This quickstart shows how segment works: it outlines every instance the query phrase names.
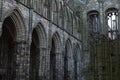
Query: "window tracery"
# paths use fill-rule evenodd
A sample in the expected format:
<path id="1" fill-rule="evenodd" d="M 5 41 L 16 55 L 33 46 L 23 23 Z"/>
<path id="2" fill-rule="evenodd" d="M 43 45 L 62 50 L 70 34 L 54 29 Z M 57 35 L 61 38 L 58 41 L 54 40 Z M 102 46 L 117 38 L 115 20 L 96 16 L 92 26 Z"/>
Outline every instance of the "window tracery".
<path id="1" fill-rule="evenodd" d="M 114 40 L 117 36 L 118 28 L 118 13 L 117 9 L 111 9 L 107 10 L 107 24 L 108 36 L 109 38 Z"/>

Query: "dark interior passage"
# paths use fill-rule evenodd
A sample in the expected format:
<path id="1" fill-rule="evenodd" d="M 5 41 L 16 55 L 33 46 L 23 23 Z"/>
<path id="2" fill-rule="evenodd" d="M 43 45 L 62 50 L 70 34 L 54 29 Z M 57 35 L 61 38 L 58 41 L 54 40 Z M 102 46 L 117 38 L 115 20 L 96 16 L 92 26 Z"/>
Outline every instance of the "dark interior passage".
<path id="1" fill-rule="evenodd" d="M 55 47 L 55 43 L 53 39 L 52 40 L 52 46 L 50 54 L 50 80 L 56 80 L 56 56 L 55 51 L 56 51 Z"/>
<path id="2" fill-rule="evenodd" d="M 0 80 L 15 80 L 15 57 L 16 59 L 15 52 L 15 40 L 16 36 L 15 25 L 12 19 L 10 18 L 12 17 L 9 17 L 5 19 L 2 26 L 2 34 L 0 38 Z"/>
<path id="3" fill-rule="evenodd" d="M 38 35 L 36 30 L 34 28 L 32 35 L 32 40 L 30 52 L 30 80 L 39 80 L 39 40 Z"/>
<path id="4" fill-rule="evenodd" d="M 64 80 L 68 80 L 68 76 L 69 78 L 68 73 L 68 57 L 67 56 L 68 52 L 67 45 L 65 46 L 65 50 L 64 63 Z"/>

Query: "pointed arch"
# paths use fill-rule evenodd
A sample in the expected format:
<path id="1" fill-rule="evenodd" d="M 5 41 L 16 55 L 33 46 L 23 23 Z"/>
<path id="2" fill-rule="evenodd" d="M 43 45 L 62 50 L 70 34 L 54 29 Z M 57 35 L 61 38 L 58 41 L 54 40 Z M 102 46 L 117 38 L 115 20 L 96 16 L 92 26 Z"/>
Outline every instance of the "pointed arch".
<path id="1" fill-rule="evenodd" d="M 80 79 L 81 71 L 80 73 L 81 63 L 81 52 L 80 45 L 77 43 L 74 48 L 74 76 L 75 80 L 79 80 Z"/>
<path id="2" fill-rule="evenodd" d="M 41 63 L 46 61 L 42 61 L 43 55 L 45 58 L 44 54 L 46 54 L 47 43 L 46 32 L 43 25 L 42 26 L 41 22 L 38 22 L 35 28 L 33 29 L 32 34 L 31 51 L 30 49 L 30 80 L 42 79 L 41 78 L 40 76 L 42 76 L 42 74 L 38 72 L 40 71 L 44 68 L 40 66 L 43 66 L 45 65 L 45 63 L 43 64 Z"/>
<path id="3" fill-rule="evenodd" d="M 78 55 L 76 54 L 79 49 L 80 52 L 81 48 L 80 50 L 80 45 L 77 43 L 74 47 L 74 55 Z M 77 59 L 76 56 L 75 58 Z"/>
<path id="4" fill-rule="evenodd" d="M 73 56 L 72 43 L 70 39 L 67 39 L 66 43 L 65 44 L 65 52 L 64 56 L 65 54 L 64 59 L 64 79 L 67 80 L 74 80 L 74 61 Z M 68 72 L 69 72 L 69 73 L 68 74 Z"/>
<path id="5" fill-rule="evenodd" d="M 99 21 L 99 17 L 100 15 L 98 11 L 96 10 L 92 10 L 87 13 L 87 17 L 88 25 L 89 32 L 92 36 L 94 33 L 99 33 L 101 29 L 100 30 L 99 23 L 100 25 Z"/>
<path id="6" fill-rule="evenodd" d="M 47 38 L 46 32 L 44 28 L 44 27 L 41 22 L 38 22 L 35 28 L 35 29 L 37 32 L 39 36 L 37 37 L 39 37 L 40 45 L 39 47 L 46 47 L 47 45 L 47 40 L 46 36 Z"/>
<path id="7" fill-rule="evenodd" d="M 50 76 L 51 80 L 58 80 L 59 76 L 55 74 L 59 74 L 60 73 L 59 69 L 60 65 L 62 68 L 62 65 L 60 63 L 62 58 L 61 49 L 61 43 L 60 36 L 58 32 L 55 32 L 52 37 L 51 45 L 50 58 L 50 71 L 51 75 Z M 59 64 L 59 68 L 58 66 Z"/>
<path id="8" fill-rule="evenodd" d="M 65 47 L 66 45 L 67 50 L 72 50 L 72 43 L 70 39 L 67 39 L 66 42 Z"/>
<path id="9" fill-rule="evenodd" d="M 61 51 L 61 41 L 60 36 L 58 32 L 55 32 L 53 35 L 52 39 L 54 40 L 56 49 L 57 52 Z"/>
<path id="10" fill-rule="evenodd" d="M 56 25 L 58 22 L 58 5 L 57 7 L 58 4 L 56 0 L 53 0 L 52 3 L 52 9 L 53 13 L 52 18 L 53 16 L 53 21 Z"/>
<path id="11" fill-rule="evenodd" d="M 2 17 L 3 22 L 6 18 L 10 17 L 13 21 L 16 26 L 15 29 L 16 27 L 17 37 L 17 41 L 24 40 L 25 40 L 25 33 L 26 35 L 25 27 L 25 23 L 23 22 L 25 22 L 22 15 L 21 11 L 18 9 L 12 9 L 14 10 L 10 11 L 3 16 L 5 17 Z"/>
<path id="12" fill-rule="evenodd" d="M 22 15 L 18 9 L 13 9 L 13 10 L 3 15 L 6 15 L 2 17 L 3 24 L 2 25 L 2 34 L 0 38 L 0 47 L 1 47 L 0 51 L 0 55 L 4 54 L 2 55 L 4 56 L 0 56 L 1 57 L 5 58 L 1 60 L 2 64 L 0 63 L 1 64 L 0 67 L 1 65 L 4 69 L 5 71 L 6 69 L 5 73 L 0 72 L 0 77 L 2 74 L 2 78 L 6 79 L 15 80 L 15 77 L 18 77 L 19 72 L 15 71 L 18 70 L 18 71 L 22 69 L 18 69 L 20 68 L 16 67 L 16 65 L 18 66 L 22 64 L 22 65 L 25 63 L 20 63 L 21 61 L 21 56 L 18 56 L 22 54 L 21 53 L 24 55 L 25 50 L 22 50 L 26 48 L 24 47 L 23 46 L 24 40 L 26 39 L 25 36 L 25 26 L 24 21 Z M 24 56 L 22 56 L 22 59 L 24 59 Z M 19 48 L 21 47 L 21 49 L 17 49 Z M 4 62 L 5 64 L 2 63 Z"/>

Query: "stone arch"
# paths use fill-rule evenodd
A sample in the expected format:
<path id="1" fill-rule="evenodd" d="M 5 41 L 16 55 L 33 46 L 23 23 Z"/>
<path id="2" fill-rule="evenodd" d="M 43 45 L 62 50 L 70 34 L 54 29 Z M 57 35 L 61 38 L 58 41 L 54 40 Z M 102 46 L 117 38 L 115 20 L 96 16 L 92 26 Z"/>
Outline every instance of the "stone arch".
<path id="1" fill-rule="evenodd" d="M 96 12 L 99 13 L 99 11 L 97 10 L 88 10 L 87 13 L 88 16 L 90 13 Z"/>
<path id="2" fill-rule="evenodd" d="M 51 49 L 50 54 L 50 71 L 51 75 L 50 76 L 51 80 L 61 80 L 61 77 L 59 76 L 62 76 L 57 74 L 61 74 L 61 70 L 60 65 L 62 67 L 61 61 L 62 63 L 61 59 L 62 60 L 61 46 L 61 42 L 60 37 L 58 33 L 59 32 L 55 32 L 52 37 Z"/>
<path id="3" fill-rule="evenodd" d="M 80 45 L 77 43 L 74 47 L 74 73 L 75 75 L 74 76 L 75 80 L 79 80 L 81 75 L 81 52 Z"/>
<path id="4" fill-rule="evenodd" d="M 88 29 L 88 30 L 90 34 L 91 37 L 92 35 L 93 37 L 94 33 L 99 33 L 100 31 L 99 23 L 100 25 L 99 21 L 100 23 L 99 18 L 99 12 L 96 10 L 92 10 L 88 12 L 87 15 Z"/>
<path id="5" fill-rule="evenodd" d="M 13 10 L 5 14 L 3 18 L 2 19 L 3 22 L 7 17 L 11 17 L 11 18 L 15 24 L 16 26 L 17 37 L 17 41 L 24 40 L 25 40 L 25 33 L 26 35 L 25 28 L 25 22 L 24 24 L 25 20 L 24 22 L 22 14 L 19 9 L 13 9 Z"/>
<path id="6" fill-rule="evenodd" d="M 22 64 L 20 60 L 21 60 L 21 56 L 20 58 L 21 53 L 24 54 L 24 52 L 22 52 L 24 48 L 23 45 L 21 46 L 22 43 L 26 43 L 25 42 L 21 40 L 25 40 L 25 32 L 24 25 L 25 27 L 22 16 L 19 11 L 19 10 L 16 9 L 14 10 L 9 14 L 3 18 L 2 19 L 3 23 L 1 27 L 1 31 L 2 31 L 0 38 L 0 47 L 1 47 L 0 51 L 1 63 L 0 62 L 1 66 L 0 64 L 1 67 L 0 67 L 2 71 L 0 71 L 0 73 L 1 79 L 14 80 L 16 79 L 14 78 L 18 78 L 19 71 L 22 71 L 18 66 Z M 20 74 L 19 76 L 21 76 Z"/>
<path id="7" fill-rule="evenodd" d="M 77 54 L 78 56 L 77 51 L 80 52 L 81 51 L 80 46 L 78 43 L 74 46 L 74 58 L 77 59 L 78 59 L 77 56 L 78 58 Z"/>
<path id="8" fill-rule="evenodd" d="M 111 10 L 118 10 L 116 11 L 120 10 L 118 8 L 114 6 L 114 8 L 112 5 L 111 7 L 107 7 L 105 10 L 105 13 Z"/>
<path id="9" fill-rule="evenodd" d="M 47 38 L 46 30 L 44 28 L 43 24 L 40 22 L 38 22 L 35 28 L 38 34 L 39 39 L 40 43 L 39 49 L 41 47 L 46 47 L 47 45 L 47 40 L 46 36 Z"/>
<path id="10" fill-rule="evenodd" d="M 36 80 L 40 79 L 44 80 L 43 77 L 44 72 L 45 74 L 45 70 L 40 66 L 45 66 L 46 64 L 45 59 L 43 62 L 43 56 L 44 58 L 47 51 L 46 50 L 47 46 L 47 42 L 46 33 L 43 25 L 39 22 L 33 30 L 32 33 L 32 40 L 30 54 L 30 80 Z M 43 73 L 41 73 L 42 70 Z"/>
<path id="11" fill-rule="evenodd" d="M 58 32 L 56 32 L 54 33 L 52 38 L 55 43 L 56 51 L 56 52 L 60 52 L 61 50 L 61 41 L 60 36 Z"/>
<path id="12" fill-rule="evenodd" d="M 65 44 L 65 52 L 64 56 L 65 54 L 64 59 L 64 79 L 67 80 L 74 80 L 74 65 L 73 54 L 72 47 L 72 43 L 70 39 L 68 39 Z"/>
<path id="13" fill-rule="evenodd" d="M 65 45 L 68 50 L 72 50 L 72 43 L 70 39 L 67 40 Z"/>

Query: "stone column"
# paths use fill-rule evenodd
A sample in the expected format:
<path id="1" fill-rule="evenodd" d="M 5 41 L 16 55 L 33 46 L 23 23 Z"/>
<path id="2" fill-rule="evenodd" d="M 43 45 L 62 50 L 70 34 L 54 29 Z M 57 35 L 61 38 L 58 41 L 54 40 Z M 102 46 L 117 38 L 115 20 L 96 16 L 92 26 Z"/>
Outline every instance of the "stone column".
<path id="1" fill-rule="evenodd" d="M 99 30 L 101 30 L 101 34 L 106 34 L 106 28 L 104 24 L 104 17 L 105 19 L 103 12 L 103 3 L 99 2 L 100 15 L 100 24 L 99 25 L 101 26 L 98 26 L 102 29 Z"/>
<path id="2" fill-rule="evenodd" d="M 0 38 L 2 34 L 2 22 L 0 22 Z"/>
<path id="3" fill-rule="evenodd" d="M 69 55 L 68 60 L 68 73 L 69 77 L 68 75 L 68 80 L 74 80 L 74 61 L 71 55 L 70 57 Z"/>
<path id="4" fill-rule="evenodd" d="M 40 62 L 39 69 L 39 79 L 42 80 L 50 80 L 50 63 L 49 65 L 50 61 L 50 49 L 42 47 L 41 49 L 40 47 L 40 60 L 39 64 Z"/>
<path id="5" fill-rule="evenodd" d="M 120 22 L 120 16 L 119 18 L 120 14 L 119 15 L 120 11 L 120 8 L 118 11 L 118 33 L 120 36 L 120 25 L 119 27 L 120 23 L 119 20 Z M 119 7 L 120 7 L 120 6 L 119 5 Z"/>
<path id="6" fill-rule="evenodd" d="M 2 0 L 0 0 L 0 20 L 1 22 L 2 14 Z"/>
<path id="7" fill-rule="evenodd" d="M 64 80 L 63 76 L 64 74 L 64 58 L 62 52 L 58 52 L 60 51 L 56 52 L 56 80 Z"/>
<path id="8" fill-rule="evenodd" d="M 16 79 L 14 80 L 29 80 L 29 66 L 30 54 L 30 50 L 29 43 L 26 42 L 26 41 L 22 41 L 20 42 L 16 42 L 16 54 L 15 52 L 16 58 Z"/>

